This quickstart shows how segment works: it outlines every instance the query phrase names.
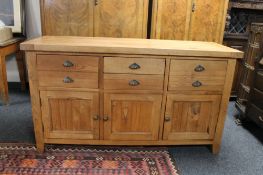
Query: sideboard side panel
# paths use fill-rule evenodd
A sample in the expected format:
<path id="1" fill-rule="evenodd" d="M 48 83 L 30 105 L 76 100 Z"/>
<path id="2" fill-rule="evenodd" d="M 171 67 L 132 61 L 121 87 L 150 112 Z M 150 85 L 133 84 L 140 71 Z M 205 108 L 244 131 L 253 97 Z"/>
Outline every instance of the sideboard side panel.
<path id="1" fill-rule="evenodd" d="M 27 52 L 26 55 L 26 59 L 27 63 L 29 80 L 30 88 L 31 99 L 32 107 L 32 113 L 34 126 L 36 145 L 39 152 L 43 152 L 44 150 L 44 142 L 43 127 L 42 123 L 41 106 L 39 91 L 38 79 L 36 67 L 36 53 L 32 52 Z"/>
<path id="2" fill-rule="evenodd" d="M 232 84 L 234 77 L 236 62 L 236 60 L 229 59 L 228 62 L 227 72 L 226 77 L 224 89 L 221 102 L 219 116 L 216 128 L 216 131 L 214 141 L 212 148 L 212 152 L 215 154 L 218 154 L 220 150 L 220 147 L 223 134 L 224 125 L 227 113 L 228 105 L 231 92 Z"/>

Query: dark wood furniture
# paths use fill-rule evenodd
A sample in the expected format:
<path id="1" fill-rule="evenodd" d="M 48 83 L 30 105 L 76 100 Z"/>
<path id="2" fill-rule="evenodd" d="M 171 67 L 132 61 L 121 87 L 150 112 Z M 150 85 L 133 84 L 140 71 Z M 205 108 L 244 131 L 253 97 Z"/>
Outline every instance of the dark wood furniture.
<path id="1" fill-rule="evenodd" d="M 263 1 L 261 0 L 233 0 L 229 2 L 228 15 L 229 16 L 226 29 L 225 32 L 224 41 L 224 45 L 246 52 L 248 44 L 248 38 L 251 27 L 252 22 L 263 22 Z M 239 90 L 242 73 L 242 61 L 240 60 L 237 64 L 234 81 L 233 83 L 232 90 L 232 96 L 236 97 Z"/>
<path id="2" fill-rule="evenodd" d="M 4 43 L 1 47 L 0 45 L 0 96 L 5 104 L 8 104 L 9 101 L 8 90 L 7 74 L 6 65 L 5 60 L 6 62 L 6 56 L 7 56 L 14 53 L 16 54 L 17 66 L 18 66 L 19 74 L 21 82 L 21 86 L 22 90 L 25 90 L 26 86 L 26 70 L 23 53 L 19 48 L 20 43 L 24 40 L 23 39 L 19 39 L 15 41 L 10 43 L 8 41 L 6 45 Z"/>
<path id="3" fill-rule="evenodd" d="M 241 116 L 245 117 L 246 107 L 247 107 L 249 95 L 251 90 L 251 86 L 253 86 L 253 81 L 255 73 L 255 62 L 258 61 L 262 51 L 260 48 L 260 45 L 263 41 L 263 23 L 251 23 L 251 28 L 249 33 L 249 37 L 247 49 L 244 58 L 240 67 L 240 82 L 238 90 L 236 105 L 237 109 L 241 112 Z"/>
<path id="4" fill-rule="evenodd" d="M 248 118 L 262 128 L 263 128 L 263 53 L 261 57 L 256 64 L 256 69 L 254 75 L 254 81 L 251 87 L 251 93 L 250 93 L 247 107 L 246 112 L 246 117 Z"/>

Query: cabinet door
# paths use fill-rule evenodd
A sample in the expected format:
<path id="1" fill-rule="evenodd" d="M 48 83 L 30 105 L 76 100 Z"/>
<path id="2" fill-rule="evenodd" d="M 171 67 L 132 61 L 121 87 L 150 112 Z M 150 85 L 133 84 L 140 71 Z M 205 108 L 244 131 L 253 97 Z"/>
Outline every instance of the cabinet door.
<path id="1" fill-rule="evenodd" d="M 193 0 L 193 7 L 191 20 L 189 36 L 189 40 L 198 41 L 208 41 L 222 43 L 224 31 L 226 16 L 226 12 L 227 8 L 228 0 Z"/>
<path id="2" fill-rule="evenodd" d="M 161 107 L 162 95 L 157 95 L 133 94 L 105 94 L 104 105 L 104 139 L 111 140 L 128 140 L 132 141 L 139 140 L 157 140 L 158 136 L 160 116 Z"/>
<path id="3" fill-rule="evenodd" d="M 95 37 L 113 37 L 134 38 L 147 38 L 147 30 L 148 8 L 148 0 L 96 0 L 95 12 L 94 17 L 94 26 L 95 24 L 94 33 Z"/>
<path id="4" fill-rule="evenodd" d="M 41 99 L 42 107 L 41 105 L 42 113 L 42 118 L 44 126 L 44 130 L 45 138 L 66 139 L 99 139 L 99 120 L 98 116 L 99 112 L 98 93 L 83 92 L 61 91 L 41 91 Z"/>
<path id="5" fill-rule="evenodd" d="M 188 39 L 188 33 L 191 14 L 191 6 L 192 0 L 154 0 L 153 9 L 152 28 L 152 32 L 151 37 L 154 38 L 166 39 L 177 40 L 181 40 Z"/>
<path id="6" fill-rule="evenodd" d="M 172 94 L 167 96 L 167 101 L 165 119 L 163 140 L 197 139 L 213 139 L 218 116 L 219 108 L 221 97 L 220 95 L 190 95 Z"/>
<path id="7" fill-rule="evenodd" d="M 41 0 L 41 7 L 42 25 L 42 29 L 43 35 L 60 36 L 58 35 L 67 36 L 93 36 L 93 16 L 94 0 Z"/>

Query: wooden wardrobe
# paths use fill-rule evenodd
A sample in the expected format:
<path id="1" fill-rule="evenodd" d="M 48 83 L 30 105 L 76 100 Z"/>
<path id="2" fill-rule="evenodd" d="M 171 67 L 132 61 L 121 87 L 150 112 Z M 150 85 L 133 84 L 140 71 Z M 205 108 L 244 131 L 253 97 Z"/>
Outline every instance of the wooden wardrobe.
<path id="1" fill-rule="evenodd" d="M 43 35 L 72 36 L 108 37 L 139 38 L 147 38 L 148 6 L 148 0 L 40 0 L 41 4 L 42 30 Z"/>
<path id="2" fill-rule="evenodd" d="M 205 41 L 210 41 L 220 43 L 222 43 L 223 39 L 226 17 L 228 2 L 228 0 L 153 0 L 153 11 L 151 31 L 151 38 L 163 39 L 182 40 Z"/>
<path id="3" fill-rule="evenodd" d="M 177 40 L 187 40 L 210 41 L 222 43 L 224 31 L 228 0 L 41 0 L 42 28 L 43 35 L 50 35 L 104 37 L 141 38 L 164 39 Z"/>

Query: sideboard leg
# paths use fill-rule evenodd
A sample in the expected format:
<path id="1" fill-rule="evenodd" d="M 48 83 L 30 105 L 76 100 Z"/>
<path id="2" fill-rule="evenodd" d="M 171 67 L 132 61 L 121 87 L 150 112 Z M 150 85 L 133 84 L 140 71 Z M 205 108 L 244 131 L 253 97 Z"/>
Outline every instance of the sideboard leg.
<path id="1" fill-rule="evenodd" d="M 41 102 L 38 84 L 38 79 L 36 67 L 36 53 L 28 52 L 30 53 L 26 53 L 26 60 L 28 68 L 29 81 L 30 87 L 31 100 L 32 108 L 32 115 L 34 127 L 36 144 L 37 148 L 37 149 L 39 152 L 43 152 L 44 150 L 44 131 L 42 121 L 41 105 L 40 100 Z"/>
<path id="2" fill-rule="evenodd" d="M 21 90 L 24 91 L 25 91 L 26 87 L 26 70 L 25 66 L 24 55 L 22 51 L 18 51 L 17 53 L 16 51 L 16 57 L 17 63 L 19 74 L 20 79 L 21 83 Z"/>
<path id="3" fill-rule="evenodd" d="M 220 145 L 218 144 L 213 144 L 212 147 L 212 153 L 214 154 L 218 154 L 220 150 Z"/>
<path id="4" fill-rule="evenodd" d="M 39 143 L 36 144 L 37 150 L 39 153 L 44 153 L 45 145 L 42 143 L 37 144 Z"/>

